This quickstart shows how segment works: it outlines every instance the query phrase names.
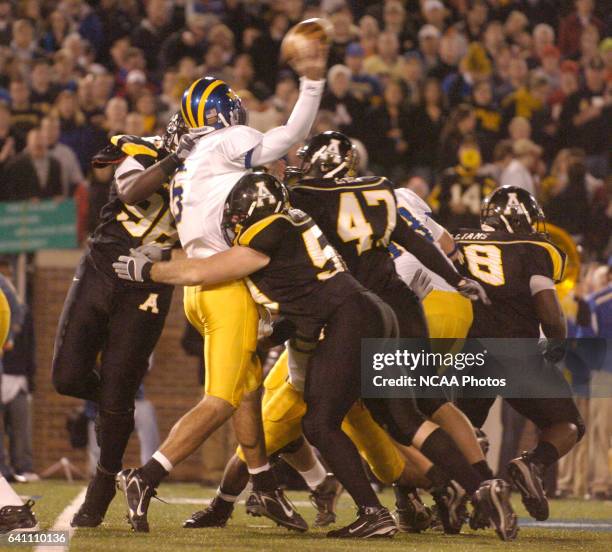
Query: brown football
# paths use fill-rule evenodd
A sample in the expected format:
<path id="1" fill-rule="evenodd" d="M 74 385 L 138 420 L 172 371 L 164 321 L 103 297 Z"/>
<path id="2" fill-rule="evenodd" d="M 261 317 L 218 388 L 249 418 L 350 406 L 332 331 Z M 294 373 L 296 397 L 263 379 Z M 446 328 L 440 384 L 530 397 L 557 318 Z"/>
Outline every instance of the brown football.
<path id="1" fill-rule="evenodd" d="M 333 28 L 330 22 L 321 18 L 312 18 L 303 21 L 297 24 L 289 30 L 283 39 L 281 46 L 281 60 L 284 62 L 291 62 L 301 55 L 306 54 L 310 50 L 317 45 L 330 45 L 332 38 L 332 34 Z"/>

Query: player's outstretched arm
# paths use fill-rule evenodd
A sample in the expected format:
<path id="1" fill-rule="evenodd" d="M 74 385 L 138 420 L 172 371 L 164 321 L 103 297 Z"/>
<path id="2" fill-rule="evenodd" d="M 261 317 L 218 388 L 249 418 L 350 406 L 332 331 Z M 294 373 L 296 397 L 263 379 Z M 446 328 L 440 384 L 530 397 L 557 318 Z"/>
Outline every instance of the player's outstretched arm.
<path id="1" fill-rule="evenodd" d="M 133 281 L 145 282 L 150 281 L 175 285 L 199 285 L 208 286 L 241 279 L 265 267 L 270 262 L 270 258 L 266 255 L 248 247 L 236 246 L 205 259 L 178 259 L 167 262 L 153 263 L 145 255 L 134 250 L 130 250 L 131 256 L 120 256 L 117 262 L 113 263 L 113 267 L 120 278 Z"/>
<path id="2" fill-rule="evenodd" d="M 298 98 L 290 117 L 285 125 L 274 128 L 265 133 L 262 141 L 252 152 L 250 166 L 264 165 L 276 161 L 288 153 L 290 148 L 306 139 L 316 118 L 325 84 L 324 78 L 328 53 L 328 48 L 321 48 L 313 50 L 310 55 L 294 62 L 293 66 L 300 76 L 300 90 Z"/>
<path id="3" fill-rule="evenodd" d="M 536 293 L 533 297 L 533 302 L 536 314 L 541 325 L 543 333 L 547 338 L 558 339 L 565 339 L 567 335 L 567 330 L 565 318 L 554 287 L 554 283 L 550 280 L 551 289 L 545 289 Z"/>

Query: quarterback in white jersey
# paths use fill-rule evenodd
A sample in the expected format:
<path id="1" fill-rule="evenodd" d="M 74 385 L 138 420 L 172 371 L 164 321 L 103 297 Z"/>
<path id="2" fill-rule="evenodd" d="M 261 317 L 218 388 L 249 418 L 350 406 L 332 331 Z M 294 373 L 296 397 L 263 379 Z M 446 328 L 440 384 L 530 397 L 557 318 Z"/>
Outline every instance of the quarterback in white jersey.
<path id="1" fill-rule="evenodd" d="M 439 275 L 429 270 L 413 255 L 393 243 L 389 249 L 394 257 L 397 273 L 409 285 L 418 269 L 425 272 L 431 280 L 432 291 L 422 300 L 431 338 L 465 338 L 473 320 L 473 315 L 471 302 L 462 296 Z M 437 245 L 449 258 L 449 264 L 456 251 L 455 242 L 448 232 L 431 217 L 431 210 L 427 203 L 411 190 L 406 188 L 398 188 L 395 192 L 399 213 L 414 230 L 421 233 Z"/>
<path id="2" fill-rule="evenodd" d="M 184 292 L 184 307 L 187 318 L 204 338 L 205 397 L 175 424 L 162 446 L 141 469 L 121 472 L 118 479 L 129 504 L 128 519 L 136 531 L 148 531 L 147 511 L 140 506 L 173 467 L 191 454 L 221 425 L 232 416 L 235 433 L 251 475 L 253 490 L 247 501 L 247 512 L 265 516 L 290 529 L 304 531 L 308 526 L 277 486 L 266 455 L 258 391 L 263 379 L 262 368 L 256 353 L 259 316 L 258 309 L 243 279 L 215 286 L 187 286 Z M 180 111 L 191 135 L 197 142 L 174 177 L 171 189 L 171 207 L 183 249 L 189 258 L 206 258 L 231 247 L 224 239 L 221 226 L 226 199 L 239 179 L 254 167 L 277 161 L 293 146 L 305 140 L 315 119 L 325 84 L 323 78 L 327 57 L 327 49 L 308 54 L 301 80 L 299 97 L 286 124 L 263 133 L 246 126 L 246 113 L 239 98 L 224 81 L 210 77 L 199 78 L 185 90 Z M 217 496 L 226 500 L 232 493 L 220 487 Z"/>

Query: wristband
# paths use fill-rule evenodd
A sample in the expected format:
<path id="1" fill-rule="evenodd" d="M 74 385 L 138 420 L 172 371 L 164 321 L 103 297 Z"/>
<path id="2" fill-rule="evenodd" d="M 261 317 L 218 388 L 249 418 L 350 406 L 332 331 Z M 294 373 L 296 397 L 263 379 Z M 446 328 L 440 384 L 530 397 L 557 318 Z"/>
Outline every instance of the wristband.
<path id="1" fill-rule="evenodd" d="M 162 249 L 161 260 L 164 261 L 170 261 L 172 256 L 172 248 L 165 248 L 167 249 Z"/>
<path id="2" fill-rule="evenodd" d="M 459 251 L 459 247 L 455 242 L 453 250 L 446 254 L 448 258 L 451 258 Z"/>
<path id="3" fill-rule="evenodd" d="M 141 274 L 142 276 L 143 282 L 151 282 L 152 280 L 151 275 L 151 271 L 153 264 L 154 263 L 149 262 L 145 264 L 144 263 Z"/>

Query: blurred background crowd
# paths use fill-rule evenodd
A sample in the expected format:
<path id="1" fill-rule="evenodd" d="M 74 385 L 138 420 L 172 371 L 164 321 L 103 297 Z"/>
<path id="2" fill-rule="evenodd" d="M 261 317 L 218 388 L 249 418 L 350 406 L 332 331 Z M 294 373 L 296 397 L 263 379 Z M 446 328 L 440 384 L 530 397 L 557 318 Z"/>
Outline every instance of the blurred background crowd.
<path id="1" fill-rule="evenodd" d="M 226 80 L 247 104 L 250 125 L 264 131 L 285 122 L 298 95 L 296 74 L 278 62 L 281 39 L 292 25 L 308 17 L 327 16 L 334 28 L 327 78 L 327 87 L 313 133 L 334 128 L 354 138 L 360 153 L 360 172 L 389 176 L 397 185 L 408 186 L 429 202 L 441 223 L 451 229 L 477 225 L 481 194 L 501 184 L 521 185 L 538 198 L 550 222 L 566 231 L 579 252 L 583 267 L 567 307 L 574 328 L 589 328 L 589 332 L 609 338 L 611 313 L 592 302 L 594 294 L 610 293 L 608 258 L 611 252 L 610 230 L 612 225 L 610 142 L 612 131 L 612 10 L 604 0 L 90 0 L 0 0 L 0 201 L 76 197 L 82 239 L 95 227 L 100 207 L 105 203 L 113 175 L 113 168 L 91 169 L 90 158 L 116 134 L 152 135 L 162 133 L 167 121 L 178 109 L 182 92 L 193 80 L 207 74 Z M 592 328 L 598 307 L 604 319 Z M 580 493 L 587 493 L 588 485 L 580 484 Z"/>

